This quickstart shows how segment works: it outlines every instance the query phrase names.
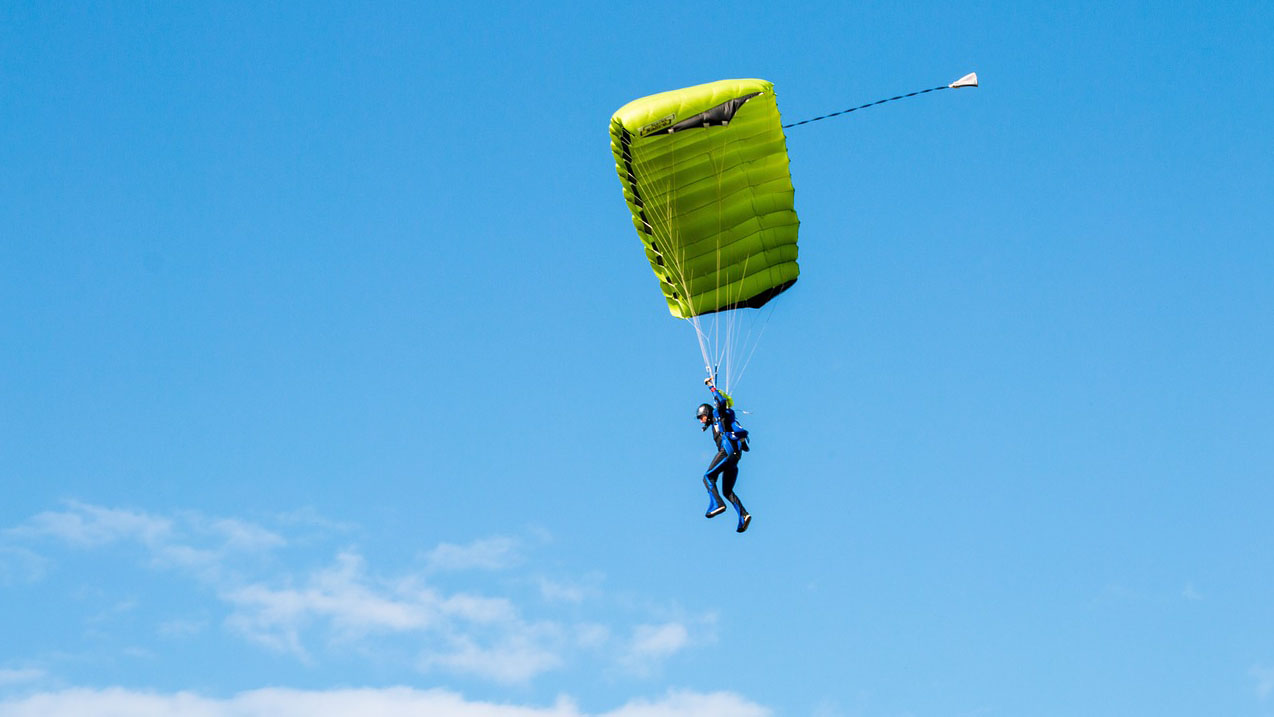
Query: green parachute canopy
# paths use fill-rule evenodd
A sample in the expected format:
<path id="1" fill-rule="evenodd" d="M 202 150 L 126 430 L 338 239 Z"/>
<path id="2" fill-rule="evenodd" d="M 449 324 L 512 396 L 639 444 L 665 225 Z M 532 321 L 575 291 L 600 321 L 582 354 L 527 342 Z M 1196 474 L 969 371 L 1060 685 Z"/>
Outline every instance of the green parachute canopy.
<path id="1" fill-rule="evenodd" d="M 798 276 L 797 251 L 798 225 L 786 145 L 772 83 L 757 78 L 720 81 L 640 98 L 620 108 L 611 118 L 610 139 L 618 173 L 638 235 L 673 316 L 684 319 L 735 308 L 758 308 L 794 284 Z"/>

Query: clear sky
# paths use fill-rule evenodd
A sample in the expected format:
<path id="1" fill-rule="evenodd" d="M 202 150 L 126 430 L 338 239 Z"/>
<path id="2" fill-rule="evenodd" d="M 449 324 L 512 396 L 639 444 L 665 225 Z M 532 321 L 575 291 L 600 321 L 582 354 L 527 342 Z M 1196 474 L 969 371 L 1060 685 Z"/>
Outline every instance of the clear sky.
<path id="1" fill-rule="evenodd" d="M 969 3 L 368 3 L 8 3 L 0 4 L 0 687 L 0 715 L 252 715 L 427 714 L 495 717 L 728 715 L 846 717 L 1274 715 L 1274 91 L 1274 6 L 1267 2 Z M 756 519 L 741 537 L 729 516 L 706 522 L 700 474 L 715 450 L 692 417 L 706 395 L 694 332 L 668 315 L 624 205 L 607 140 L 610 113 L 638 96 L 729 77 L 770 79 L 787 122 L 950 81 L 977 70 L 980 89 L 935 93 L 788 131 L 800 231 L 801 281 L 778 301 L 736 397 L 754 437 L 738 488 Z"/>

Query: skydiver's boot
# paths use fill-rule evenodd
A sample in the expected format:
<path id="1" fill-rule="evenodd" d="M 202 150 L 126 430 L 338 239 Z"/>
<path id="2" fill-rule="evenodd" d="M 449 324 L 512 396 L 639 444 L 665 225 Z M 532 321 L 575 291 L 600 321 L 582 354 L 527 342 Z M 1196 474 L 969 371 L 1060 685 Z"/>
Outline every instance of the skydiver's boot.
<path id="1" fill-rule="evenodd" d="M 739 515 L 738 525 L 735 532 L 742 533 L 746 531 L 751 521 L 751 516 L 746 510 L 736 495 L 732 493 L 729 497 L 731 503 Z"/>
<path id="2" fill-rule="evenodd" d="M 718 492 L 717 487 L 715 482 L 705 477 L 703 481 L 710 498 L 710 504 L 705 515 L 706 518 L 712 518 L 723 513 L 726 509 L 724 502 Z"/>

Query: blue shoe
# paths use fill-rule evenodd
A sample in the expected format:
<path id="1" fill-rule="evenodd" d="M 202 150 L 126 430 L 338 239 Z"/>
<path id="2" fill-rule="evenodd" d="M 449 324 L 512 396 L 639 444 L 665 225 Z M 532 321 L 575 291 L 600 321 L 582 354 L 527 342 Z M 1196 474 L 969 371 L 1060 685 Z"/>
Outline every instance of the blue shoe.
<path id="1" fill-rule="evenodd" d="M 715 483 L 706 478 L 703 481 L 710 498 L 710 504 L 705 515 L 706 518 L 712 518 L 723 513 L 726 509 L 724 502 L 717 491 Z"/>

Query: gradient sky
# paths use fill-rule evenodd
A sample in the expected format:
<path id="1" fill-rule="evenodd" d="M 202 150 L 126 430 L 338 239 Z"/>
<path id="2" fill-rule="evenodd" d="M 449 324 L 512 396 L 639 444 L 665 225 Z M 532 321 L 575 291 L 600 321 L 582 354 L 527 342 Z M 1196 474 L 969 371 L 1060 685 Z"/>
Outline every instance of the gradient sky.
<path id="1" fill-rule="evenodd" d="M 431 714 L 514 717 L 1110 715 L 1274 715 L 1274 200 L 1274 6 L 1267 2 L 638 4 L 36 3 L 0 3 L 0 608 L 0 715 L 244 715 Z M 945 83 L 974 70 L 981 88 L 931 94 L 788 131 L 800 231 L 801 281 L 777 301 L 745 378 L 732 389 L 754 438 L 738 487 L 756 520 L 742 537 L 729 517 L 706 522 L 700 475 L 714 450 L 691 416 L 706 395 L 694 332 L 668 316 L 622 200 L 605 129 L 612 111 L 635 97 L 732 76 L 772 80 L 786 122 Z"/>

